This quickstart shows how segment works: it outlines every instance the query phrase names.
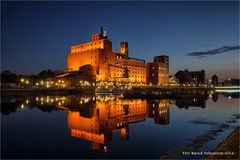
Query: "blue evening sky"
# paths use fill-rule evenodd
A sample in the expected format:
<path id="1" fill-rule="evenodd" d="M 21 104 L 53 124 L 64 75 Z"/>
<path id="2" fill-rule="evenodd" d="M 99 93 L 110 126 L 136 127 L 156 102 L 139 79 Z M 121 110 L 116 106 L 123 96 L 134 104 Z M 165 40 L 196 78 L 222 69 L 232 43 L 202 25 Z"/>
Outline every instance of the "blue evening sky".
<path id="1" fill-rule="evenodd" d="M 102 24 L 113 44 L 113 49 L 118 50 L 120 41 L 129 41 L 130 56 L 151 61 L 153 56 L 164 54 L 169 55 L 170 59 L 170 74 L 174 74 L 179 70 L 187 69 L 192 70 L 198 70 L 205 69 L 207 73 L 208 78 L 215 74 L 222 80 L 226 78 L 239 78 L 239 50 L 234 50 L 200 58 L 193 56 L 187 56 L 186 53 L 199 52 L 203 52 L 220 48 L 224 46 L 239 46 L 239 1 L 211 2 L 206 1 L 198 2 L 189 2 L 185 1 L 181 2 L 167 2 L 161 1 L 159 2 L 1 2 L 1 70 L 9 70 L 20 74 L 36 74 L 45 69 L 59 70 L 66 69 L 66 58 L 71 46 L 91 40 L 91 34 L 99 32 L 100 27 Z"/>

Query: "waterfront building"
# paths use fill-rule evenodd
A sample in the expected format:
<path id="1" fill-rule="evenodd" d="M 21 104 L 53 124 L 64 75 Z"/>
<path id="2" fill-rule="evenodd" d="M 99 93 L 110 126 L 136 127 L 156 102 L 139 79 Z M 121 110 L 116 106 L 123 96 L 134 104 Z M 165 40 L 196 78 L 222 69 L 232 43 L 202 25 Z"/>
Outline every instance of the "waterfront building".
<path id="1" fill-rule="evenodd" d="M 63 71 L 63 72 L 58 74 L 55 79 L 55 85 L 59 87 L 64 84 L 66 86 L 73 86 L 77 87 L 88 86 L 92 86 L 93 84 L 89 82 L 93 82 L 96 78 L 94 72 L 94 67 L 93 69 L 92 65 L 85 65 L 78 68 L 80 69 L 76 71 Z M 63 82 L 65 83 L 62 83 Z"/>
<path id="2" fill-rule="evenodd" d="M 215 74 L 213 75 L 211 81 L 212 79 L 211 83 L 212 85 L 217 86 L 218 84 L 218 78 Z"/>
<path id="3" fill-rule="evenodd" d="M 178 86 L 179 84 L 179 79 L 177 77 L 173 75 L 174 76 L 169 76 L 169 85 L 172 86 Z"/>
<path id="4" fill-rule="evenodd" d="M 226 79 L 228 80 L 224 80 L 223 85 L 226 86 L 239 86 L 240 84 L 240 79 Z"/>
<path id="5" fill-rule="evenodd" d="M 165 55 L 160 55 L 162 56 L 155 56 L 152 62 L 147 63 L 147 82 L 148 84 L 159 85 L 168 85 L 169 81 L 169 57 Z"/>
<path id="6" fill-rule="evenodd" d="M 67 56 L 67 67 L 68 71 L 78 71 L 82 67 L 86 65 L 91 65 L 93 69 L 92 74 L 96 81 L 120 82 L 144 83 L 146 83 L 146 65 L 145 61 L 140 59 L 129 57 L 129 53 L 128 42 L 120 42 L 120 51 L 113 51 L 112 46 L 112 41 L 108 37 L 106 33 L 101 26 L 100 33 L 92 34 L 92 41 L 88 42 L 78 45 L 71 46 L 70 52 Z"/>
<path id="7" fill-rule="evenodd" d="M 181 70 L 176 73 L 175 76 L 176 77 L 179 79 L 180 84 L 196 84 L 194 85 L 204 84 L 206 80 L 206 75 L 205 70 L 197 71 L 189 71 L 186 69 L 183 71 L 181 71 Z"/>
<path id="8" fill-rule="evenodd" d="M 148 64 L 147 62 L 147 83 L 151 85 L 158 85 L 158 80 L 159 76 L 158 78 L 159 63 L 155 62 L 157 63 L 153 62 L 149 62 Z"/>

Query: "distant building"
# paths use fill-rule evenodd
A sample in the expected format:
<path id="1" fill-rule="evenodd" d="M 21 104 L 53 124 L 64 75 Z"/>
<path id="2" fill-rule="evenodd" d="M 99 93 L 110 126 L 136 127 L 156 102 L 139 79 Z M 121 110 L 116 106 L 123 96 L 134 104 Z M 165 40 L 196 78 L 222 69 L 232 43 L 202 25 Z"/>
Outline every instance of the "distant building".
<path id="1" fill-rule="evenodd" d="M 223 85 L 226 86 L 239 86 L 240 83 L 239 82 L 240 80 L 238 79 L 226 79 L 228 80 L 224 80 Z"/>
<path id="2" fill-rule="evenodd" d="M 93 82 L 96 78 L 94 74 L 94 70 L 92 66 L 93 65 L 85 65 L 81 67 L 80 67 L 78 71 L 73 71 L 69 72 L 65 71 L 61 73 L 58 74 L 55 78 L 55 83 L 60 87 L 70 86 L 79 87 L 85 84 L 83 84 L 83 83 Z M 90 86 L 90 83 L 88 84 L 86 84 L 86 86 Z M 64 86 L 60 86 L 63 85 L 64 84 Z M 61 83 L 62 82 L 63 82 L 65 83 Z"/>
<path id="3" fill-rule="evenodd" d="M 205 70 L 197 71 L 191 71 L 191 72 L 187 70 L 183 70 L 185 71 L 179 71 L 175 74 L 175 78 L 176 76 L 179 80 L 180 84 L 204 84 L 206 80 L 206 77 Z"/>
<path id="4" fill-rule="evenodd" d="M 218 78 L 215 74 L 212 76 L 212 80 L 211 84 L 217 86 L 218 84 Z"/>
<path id="5" fill-rule="evenodd" d="M 152 62 L 147 63 L 147 82 L 148 84 L 159 85 L 167 85 L 169 82 L 169 57 L 165 55 L 161 55 L 163 56 L 155 56 Z"/>
<path id="6" fill-rule="evenodd" d="M 169 84 L 174 86 L 175 85 L 179 85 L 179 79 L 175 76 L 169 76 Z"/>

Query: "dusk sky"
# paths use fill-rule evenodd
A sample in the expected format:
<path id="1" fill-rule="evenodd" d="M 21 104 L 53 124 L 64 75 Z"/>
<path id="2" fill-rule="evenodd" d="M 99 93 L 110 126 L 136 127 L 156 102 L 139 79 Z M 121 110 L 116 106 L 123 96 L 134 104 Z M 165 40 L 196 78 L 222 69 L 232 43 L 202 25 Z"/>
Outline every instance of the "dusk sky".
<path id="1" fill-rule="evenodd" d="M 66 56 L 70 50 L 70 46 L 82 43 L 91 40 L 91 35 L 98 32 L 101 25 L 103 26 L 112 42 L 114 50 L 119 50 L 119 45 L 120 41 L 127 41 L 129 45 L 130 56 L 143 59 L 147 61 L 152 61 L 153 56 L 164 54 L 170 56 L 170 74 L 174 74 L 179 70 L 187 69 L 192 70 L 206 70 L 208 78 L 215 74 L 219 76 L 220 80 L 239 77 L 239 1 L 223 2 L 186 2 L 163 2 L 158 2 L 1 2 L 1 70 L 9 70 L 18 74 L 36 74 L 45 69 L 60 70 L 66 69 Z"/>

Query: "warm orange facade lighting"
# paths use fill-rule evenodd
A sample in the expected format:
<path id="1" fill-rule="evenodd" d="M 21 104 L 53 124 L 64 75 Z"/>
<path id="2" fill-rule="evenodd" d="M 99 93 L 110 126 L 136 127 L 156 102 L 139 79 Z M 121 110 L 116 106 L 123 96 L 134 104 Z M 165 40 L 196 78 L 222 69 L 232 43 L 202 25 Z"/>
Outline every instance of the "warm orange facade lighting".
<path id="1" fill-rule="evenodd" d="M 112 51 L 112 44 L 111 40 L 107 38 L 107 36 L 102 33 L 98 34 L 92 34 L 92 41 L 71 47 L 71 50 L 67 57 L 67 66 L 68 70 L 76 71 L 80 69 L 80 67 L 87 65 L 91 65 L 93 68 L 93 73 L 95 76 L 97 81 L 125 82 L 142 83 L 146 83 L 146 65 L 145 61 L 137 59 L 129 58 L 128 55 L 128 42 L 121 42 L 120 47 L 120 51 Z"/>

